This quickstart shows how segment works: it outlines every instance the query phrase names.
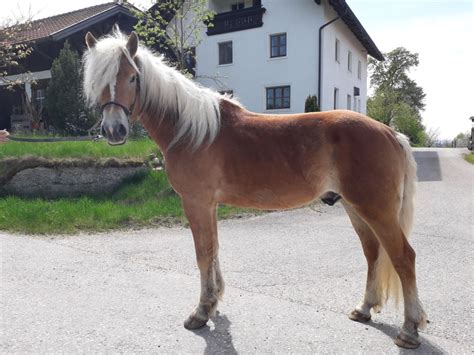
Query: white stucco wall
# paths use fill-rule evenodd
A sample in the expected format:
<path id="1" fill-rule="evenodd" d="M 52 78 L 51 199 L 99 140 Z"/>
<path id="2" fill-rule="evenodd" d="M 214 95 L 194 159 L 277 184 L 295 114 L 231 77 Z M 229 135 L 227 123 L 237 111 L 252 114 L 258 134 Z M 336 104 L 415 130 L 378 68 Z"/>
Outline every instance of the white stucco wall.
<path id="1" fill-rule="evenodd" d="M 197 58 L 197 76 L 209 76 L 218 75 L 219 83 L 209 79 L 197 78 L 201 83 L 219 90 L 233 90 L 235 95 L 250 110 L 257 112 L 287 113 L 304 111 L 304 100 L 310 94 L 316 94 L 317 88 L 317 53 L 318 29 L 323 17 L 323 12 L 321 6 L 316 5 L 313 0 L 294 0 L 290 1 L 274 0 L 263 0 L 262 5 L 267 9 L 263 17 L 263 27 L 211 36 L 204 35 L 202 43 L 198 47 L 196 52 Z M 290 109 L 273 110 L 267 111 L 265 87 L 291 85 L 291 98 Z M 270 34 L 287 32 L 287 56 L 280 58 L 270 58 Z M 233 63 L 228 65 L 218 65 L 218 42 L 233 41 Z"/>
<path id="2" fill-rule="evenodd" d="M 231 0 L 233 1 L 225 0 L 208 0 L 209 6 L 210 9 L 215 12 L 218 13 L 226 12 L 231 11 L 231 5 L 233 4 L 240 3 L 244 2 L 244 7 L 251 7 L 253 2 L 252 0 Z"/>
<path id="3" fill-rule="evenodd" d="M 303 112 L 305 99 L 310 94 L 317 95 L 318 87 L 318 32 L 320 26 L 335 17 L 335 13 L 325 0 L 319 6 L 312 0 L 262 0 L 262 4 L 266 11 L 263 16 L 263 27 L 211 36 L 203 33 L 203 40 L 196 50 L 196 67 L 197 81 L 206 86 L 219 90 L 233 90 L 235 96 L 251 111 L 269 113 L 294 113 Z M 346 96 L 349 92 L 353 97 L 353 86 L 360 87 L 361 112 L 365 113 L 366 95 L 367 56 L 365 50 L 341 19 L 325 28 L 323 35 L 322 99 L 321 110 L 333 109 L 333 91 L 335 86 L 339 87 L 340 103 L 339 108 L 346 108 Z M 291 100 L 290 109 L 266 110 L 266 87 L 291 85 Z M 270 35 L 287 32 L 287 56 L 280 58 L 270 58 Z M 218 43 L 233 41 L 233 64 L 218 65 Z M 216 10 L 228 11 L 234 0 L 210 0 L 210 7 Z M 334 61 L 334 43 L 336 35 L 341 42 L 341 60 L 339 64 Z M 347 51 L 349 47 L 352 51 L 353 59 L 352 73 L 347 73 Z M 360 81 L 357 77 L 357 59 L 362 61 L 362 75 Z M 215 80 L 208 77 L 216 77 Z"/>
<path id="4" fill-rule="evenodd" d="M 339 88 L 339 99 L 337 109 L 347 109 L 347 94 L 351 95 L 351 109 L 356 110 L 354 107 L 354 87 L 360 88 L 360 110 L 357 106 L 357 111 L 366 114 L 367 80 L 367 52 L 354 35 L 341 19 L 339 19 L 324 29 L 322 49 L 322 82 L 321 93 L 322 101 L 321 110 L 330 110 L 334 108 L 334 88 Z M 325 7 L 325 13 L 326 21 L 329 21 L 337 16 L 336 12 L 330 7 Z M 335 61 L 335 45 L 336 37 L 340 42 L 340 62 Z M 348 72 L 348 51 L 352 51 L 352 72 Z M 361 60 L 361 79 L 358 78 L 358 60 Z"/>

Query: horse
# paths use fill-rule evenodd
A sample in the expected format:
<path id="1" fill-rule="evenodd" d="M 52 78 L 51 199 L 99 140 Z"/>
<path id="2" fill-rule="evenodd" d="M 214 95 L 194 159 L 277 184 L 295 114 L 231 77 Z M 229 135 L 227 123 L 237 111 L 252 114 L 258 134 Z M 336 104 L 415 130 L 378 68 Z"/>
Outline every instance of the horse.
<path id="1" fill-rule="evenodd" d="M 199 302 L 184 323 L 184 327 L 191 330 L 203 327 L 214 314 L 225 287 L 218 256 L 219 248 L 216 211 L 219 203 L 257 209 L 280 210 L 303 206 L 319 198 L 333 203 L 340 199 L 360 240 L 368 267 L 365 293 L 362 300 L 348 316 L 352 321 L 367 322 L 371 319 L 371 311 L 378 311 L 390 297 L 397 298 L 401 288 L 404 304 L 404 323 L 394 342 L 400 347 L 415 348 L 420 344 L 418 330 L 426 326 L 427 318 L 418 296 L 415 267 L 415 252 L 408 241 L 413 222 L 416 175 L 416 165 L 407 138 L 387 126 L 357 112 L 342 110 L 299 114 L 273 115 L 249 112 L 236 100 L 199 85 L 166 63 L 164 59 L 139 44 L 138 36 L 133 32 L 128 36 L 117 31 L 98 40 L 89 31 L 85 38 L 87 49 L 83 55 L 84 92 L 89 104 L 101 106 L 102 116 L 101 131 L 111 145 L 124 144 L 129 136 L 129 120 L 139 120 L 162 151 L 166 162 L 166 171 L 170 184 L 179 196 L 193 236 L 201 286 Z"/>

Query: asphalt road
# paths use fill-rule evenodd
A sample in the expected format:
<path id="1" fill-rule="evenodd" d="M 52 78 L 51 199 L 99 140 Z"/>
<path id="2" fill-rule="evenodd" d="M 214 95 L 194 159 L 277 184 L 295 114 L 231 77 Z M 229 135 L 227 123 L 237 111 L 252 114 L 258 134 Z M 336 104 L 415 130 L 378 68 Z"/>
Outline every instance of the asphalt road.
<path id="1" fill-rule="evenodd" d="M 1 331 L 0 352 L 28 353 L 33 352 L 118 352 L 231 354 L 236 353 L 340 353 L 345 352 L 412 353 L 395 347 L 393 340 L 402 322 L 402 310 L 389 305 L 368 324 L 353 323 L 346 316 L 361 298 L 365 283 L 366 265 L 359 242 L 341 206 L 320 206 L 220 223 L 221 263 L 227 285 L 225 300 L 220 304 L 218 316 L 203 329 L 193 332 L 184 329 L 182 323 L 198 299 L 199 281 L 190 231 L 182 228 L 167 228 L 99 234 L 53 237 L 0 234 L 1 256 Z M 420 294 L 431 322 L 422 334 L 423 342 L 418 353 L 468 353 L 473 351 L 473 247 L 474 167 L 460 158 L 465 149 L 424 149 L 415 152 L 420 168 L 416 223 L 412 241 L 417 254 L 417 269 Z"/>

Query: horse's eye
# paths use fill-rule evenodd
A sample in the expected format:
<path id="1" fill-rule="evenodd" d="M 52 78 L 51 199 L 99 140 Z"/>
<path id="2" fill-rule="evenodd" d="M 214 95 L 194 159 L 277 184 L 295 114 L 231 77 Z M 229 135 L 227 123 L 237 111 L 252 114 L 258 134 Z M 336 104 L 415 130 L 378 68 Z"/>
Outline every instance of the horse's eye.
<path id="1" fill-rule="evenodd" d="M 130 82 L 130 83 L 134 83 L 136 79 L 136 76 L 135 75 L 131 77 Z"/>

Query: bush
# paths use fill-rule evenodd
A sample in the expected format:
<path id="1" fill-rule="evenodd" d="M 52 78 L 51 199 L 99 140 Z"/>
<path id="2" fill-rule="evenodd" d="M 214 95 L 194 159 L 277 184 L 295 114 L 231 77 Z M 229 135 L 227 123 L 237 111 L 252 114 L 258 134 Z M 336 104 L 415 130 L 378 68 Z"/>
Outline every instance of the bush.
<path id="1" fill-rule="evenodd" d="M 319 112 L 320 110 L 318 103 L 317 97 L 314 95 L 310 95 L 306 98 L 305 103 L 305 112 Z"/>
<path id="2" fill-rule="evenodd" d="M 81 65 L 79 55 L 71 49 L 69 43 L 66 41 L 58 57 L 53 62 L 51 70 L 52 77 L 48 85 L 46 99 L 46 108 L 48 115 L 48 122 L 56 131 L 76 135 L 86 134 L 88 131 L 98 119 L 97 114 L 86 106 L 82 88 Z"/>

